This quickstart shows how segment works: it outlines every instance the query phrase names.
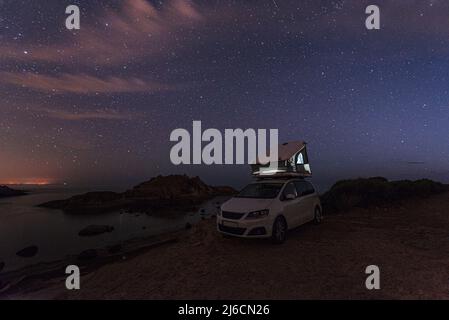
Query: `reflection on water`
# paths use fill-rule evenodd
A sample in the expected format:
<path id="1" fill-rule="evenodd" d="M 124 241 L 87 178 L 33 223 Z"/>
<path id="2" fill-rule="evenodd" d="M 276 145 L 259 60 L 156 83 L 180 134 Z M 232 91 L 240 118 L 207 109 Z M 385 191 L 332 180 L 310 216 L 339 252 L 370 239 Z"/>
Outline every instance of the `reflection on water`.
<path id="1" fill-rule="evenodd" d="M 41 190 L 26 196 L 0 199 L 0 261 L 6 262 L 3 272 L 13 270 L 35 263 L 58 260 L 68 255 L 77 254 L 86 249 L 101 248 L 131 239 L 150 236 L 183 228 L 187 222 L 194 223 L 200 220 L 200 212 L 169 218 L 155 217 L 144 214 L 135 214 L 115 212 L 92 215 L 77 215 L 67 214 L 61 211 L 35 207 L 38 204 L 53 200 L 62 199 L 85 192 L 79 190 L 75 191 L 59 190 Z M 93 224 L 113 226 L 115 231 L 91 237 L 78 237 L 79 230 Z M 201 208 L 201 214 L 212 214 L 216 212 L 218 204 L 223 202 L 226 198 L 218 197 L 204 204 Z M 32 245 L 38 246 L 39 250 L 37 256 L 30 258 L 22 258 L 17 256 L 15 252 Z"/>

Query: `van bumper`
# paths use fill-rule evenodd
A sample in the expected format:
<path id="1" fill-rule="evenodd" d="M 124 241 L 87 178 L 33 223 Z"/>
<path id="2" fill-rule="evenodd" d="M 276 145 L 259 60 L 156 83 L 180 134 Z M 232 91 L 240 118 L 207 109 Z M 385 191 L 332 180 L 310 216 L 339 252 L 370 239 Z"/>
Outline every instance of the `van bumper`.
<path id="1" fill-rule="evenodd" d="M 264 218 L 266 219 L 244 220 L 238 220 L 224 219 L 221 217 L 217 217 L 217 230 L 221 233 L 232 236 L 244 238 L 266 238 L 271 237 L 272 233 L 272 223 L 270 219 Z"/>

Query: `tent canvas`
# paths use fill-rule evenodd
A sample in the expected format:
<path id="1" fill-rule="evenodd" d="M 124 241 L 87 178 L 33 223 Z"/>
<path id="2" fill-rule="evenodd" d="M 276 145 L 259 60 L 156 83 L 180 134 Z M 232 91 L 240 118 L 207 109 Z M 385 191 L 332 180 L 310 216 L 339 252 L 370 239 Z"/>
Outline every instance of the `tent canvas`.
<path id="1" fill-rule="evenodd" d="M 307 153 L 306 142 L 302 141 L 293 141 L 284 143 L 278 146 L 278 154 L 277 169 L 273 172 L 271 163 L 263 164 L 256 162 L 256 164 L 251 164 L 252 174 L 259 177 L 288 176 L 300 176 L 304 177 L 311 176 L 312 174 Z"/>

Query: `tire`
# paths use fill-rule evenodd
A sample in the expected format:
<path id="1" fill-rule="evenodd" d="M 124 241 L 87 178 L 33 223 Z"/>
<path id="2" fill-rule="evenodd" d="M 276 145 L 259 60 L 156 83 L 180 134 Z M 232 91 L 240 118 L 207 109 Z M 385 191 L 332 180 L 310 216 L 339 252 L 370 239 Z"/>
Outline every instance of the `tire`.
<path id="1" fill-rule="evenodd" d="M 317 206 L 315 209 L 314 219 L 314 223 L 318 225 L 319 224 L 321 224 L 323 218 L 322 213 L 322 212 L 321 208 Z"/>
<path id="2" fill-rule="evenodd" d="M 282 217 L 278 217 L 274 222 L 272 232 L 272 242 L 275 244 L 281 244 L 285 242 L 287 237 L 287 230 L 288 232 L 287 224 L 284 218 Z"/>

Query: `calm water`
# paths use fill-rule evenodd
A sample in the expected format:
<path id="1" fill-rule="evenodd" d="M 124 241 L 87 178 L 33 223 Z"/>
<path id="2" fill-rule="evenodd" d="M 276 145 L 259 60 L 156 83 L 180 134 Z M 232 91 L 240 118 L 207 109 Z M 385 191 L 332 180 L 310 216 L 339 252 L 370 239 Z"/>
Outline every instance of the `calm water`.
<path id="1" fill-rule="evenodd" d="M 36 205 L 47 201 L 66 198 L 86 191 L 71 191 L 59 189 L 52 190 L 34 190 L 32 194 L 26 196 L 0 199 L 0 261 L 4 261 L 6 265 L 3 272 L 17 269 L 32 264 L 57 260 L 72 254 L 78 254 L 86 249 L 101 248 L 135 238 L 146 237 L 180 229 L 184 227 L 187 222 L 194 223 L 200 220 L 200 212 L 189 214 L 176 218 L 166 218 L 154 217 L 143 214 L 135 214 L 114 212 L 95 215 L 75 215 L 67 214 L 61 211 L 35 207 Z M 107 225 L 115 227 L 113 232 L 91 237 L 78 237 L 78 231 L 92 224 Z M 31 258 L 22 258 L 17 256 L 16 252 L 30 245 L 35 245 L 39 247 L 38 255 Z M 205 203 L 202 207 L 208 215 L 216 212 L 216 202 L 222 202 L 226 199 L 221 197 Z"/>

